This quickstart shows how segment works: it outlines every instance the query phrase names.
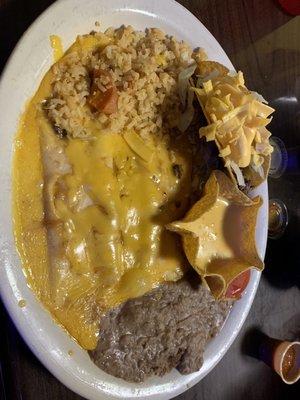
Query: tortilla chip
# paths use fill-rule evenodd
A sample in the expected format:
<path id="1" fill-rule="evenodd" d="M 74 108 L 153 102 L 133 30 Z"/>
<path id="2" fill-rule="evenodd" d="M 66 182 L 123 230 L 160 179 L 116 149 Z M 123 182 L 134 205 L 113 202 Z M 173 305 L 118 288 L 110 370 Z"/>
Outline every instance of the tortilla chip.
<path id="1" fill-rule="evenodd" d="M 183 220 L 174 222 L 166 226 L 170 230 L 179 233 L 182 237 L 183 247 L 188 260 L 193 267 L 209 286 L 213 294 L 217 298 L 225 297 L 224 296 L 230 283 L 240 274 L 250 268 L 255 268 L 261 271 L 265 267 L 257 252 L 255 236 L 257 214 L 259 209 L 262 204 L 262 199 L 258 196 L 253 199 L 249 198 L 238 189 L 237 185 L 232 182 L 223 172 L 216 170 L 211 175 L 205 186 L 204 195 L 189 211 Z M 219 199 L 224 200 L 229 204 L 225 211 L 229 211 L 229 207 L 234 206 L 240 223 L 240 228 L 233 240 L 238 240 L 233 244 L 228 237 L 226 237 L 226 244 L 232 256 L 228 257 L 218 253 L 218 246 L 222 240 L 224 244 L 224 236 L 227 236 L 226 232 L 223 228 L 224 235 L 221 239 L 217 234 L 214 240 L 214 245 L 216 249 L 214 257 L 208 261 L 201 256 L 199 251 L 201 244 L 200 228 L 198 234 L 195 230 L 195 226 L 201 226 L 201 222 L 203 215 L 209 211 L 213 210 Z M 230 221 L 224 221 L 225 228 Z"/>
<path id="2" fill-rule="evenodd" d="M 246 180 L 250 182 L 252 187 L 256 187 L 258 186 L 267 178 L 269 171 L 271 163 L 271 155 L 266 155 L 268 156 L 263 156 L 264 160 L 263 164 L 262 165 L 262 176 L 259 172 L 255 170 L 250 166 L 246 167 L 248 168 L 243 169 L 243 173 Z"/>

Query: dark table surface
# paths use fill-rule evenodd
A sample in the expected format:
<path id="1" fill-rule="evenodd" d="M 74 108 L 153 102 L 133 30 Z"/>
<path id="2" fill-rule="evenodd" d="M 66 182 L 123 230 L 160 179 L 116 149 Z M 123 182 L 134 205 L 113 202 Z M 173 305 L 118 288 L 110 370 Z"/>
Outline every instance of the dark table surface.
<path id="1" fill-rule="evenodd" d="M 287 206 L 289 214 L 289 224 L 283 236 L 277 240 L 269 240 L 266 259 L 266 268 L 262 276 L 257 295 L 245 324 L 231 348 L 215 369 L 197 385 L 177 398 L 181 400 L 204 399 L 212 400 L 259 399 L 300 399 L 300 382 L 290 387 L 281 382 L 280 378 L 261 362 L 249 356 L 249 343 L 251 351 L 251 334 L 256 327 L 271 336 L 283 339 L 300 339 L 300 333 L 300 175 L 298 174 L 285 174 L 278 179 L 269 179 L 270 197 L 282 199 Z M 299 107 L 300 85 L 300 17 L 294 17 L 287 14 L 273 0 L 181 0 L 180 2 L 199 18 L 221 44 L 237 69 L 241 69 L 246 77 L 247 86 L 263 94 L 277 110 L 271 125 L 272 133 L 283 140 L 288 148 L 300 148 L 300 111 Z M 1 363 L 0 376 L 2 383 L 0 390 L 0 398 L 11 400 L 76 400 L 81 399 L 65 387 L 50 374 L 33 355 L 22 340 L 0 302 L 0 329 Z M 28 26 L 53 0 L 0 0 L 0 72 L 17 41 Z"/>

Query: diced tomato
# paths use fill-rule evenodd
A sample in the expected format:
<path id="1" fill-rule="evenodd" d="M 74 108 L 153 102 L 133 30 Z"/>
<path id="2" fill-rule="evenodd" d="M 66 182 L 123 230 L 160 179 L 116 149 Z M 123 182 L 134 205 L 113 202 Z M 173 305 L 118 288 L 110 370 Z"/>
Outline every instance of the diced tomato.
<path id="1" fill-rule="evenodd" d="M 117 90 L 115 86 L 113 86 L 103 92 L 97 89 L 90 95 L 88 99 L 88 103 L 96 110 L 108 115 L 116 112 L 117 110 L 118 96 Z"/>
<path id="2" fill-rule="evenodd" d="M 91 88 L 91 92 L 87 100 L 88 104 L 94 109 L 108 115 L 116 112 L 117 110 L 118 97 L 117 88 L 112 84 L 111 80 L 111 76 L 109 72 L 101 69 L 94 69 L 93 74 L 93 80 Z M 109 79 L 110 84 L 106 91 L 101 91 L 95 83 L 94 80 L 104 76 Z"/>
<path id="3" fill-rule="evenodd" d="M 248 269 L 236 277 L 229 285 L 226 292 L 225 297 L 226 298 L 233 298 L 237 299 L 241 297 L 242 292 L 244 291 L 248 284 L 250 279 L 250 270 Z"/>

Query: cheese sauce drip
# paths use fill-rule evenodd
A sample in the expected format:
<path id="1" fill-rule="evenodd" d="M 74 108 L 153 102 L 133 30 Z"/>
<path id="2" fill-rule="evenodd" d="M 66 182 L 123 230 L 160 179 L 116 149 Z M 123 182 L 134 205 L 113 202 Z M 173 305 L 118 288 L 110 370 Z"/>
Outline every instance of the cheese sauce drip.
<path id="1" fill-rule="evenodd" d="M 51 47 L 53 48 L 53 57 L 55 62 L 59 61 L 59 60 L 63 55 L 63 49 L 61 39 L 59 36 L 55 35 L 51 35 L 50 38 Z"/>
<path id="2" fill-rule="evenodd" d="M 167 143 L 163 138 L 153 138 L 146 143 L 133 131 L 121 132 L 117 134 L 102 134 L 91 126 L 92 140 L 70 139 L 60 139 L 71 170 L 58 177 L 52 188 L 51 203 L 61 231 L 56 239 L 60 241 L 61 251 L 67 260 L 66 269 L 62 272 L 52 264 L 49 243 L 49 227 L 44 203 L 45 193 L 49 188 L 49 182 L 44 178 L 40 144 L 41 126 L 46 126 L 52 136 L 56 134 L 41 110 L 41 102 L 50 96 L 53 75 L 50 69 L 23 115 L 16 140 L 14 164 L 14 229 L 17 246 L 28 283 L 56 320 L 86 349 L 93 349 L 97 343 L 100 314 L 128 299 L 142 295 L 164 281 L 175 281 L 183 276 L 186 266 L 186 261 L 180 246 L 180 239 L 173 233 L 167 231 L 164 226 L 174 220 L 182 218 L 188 209 L 191 190 L 192 146 L 186 138 L 178 139 Z M 52 37 L 52 43 L 56 49 L 55 58 L 59 59 L 61 51 L 56 39 Z M 58 275 L 55 280 L 60 288 L 54 290 L 52 275 Z"/>

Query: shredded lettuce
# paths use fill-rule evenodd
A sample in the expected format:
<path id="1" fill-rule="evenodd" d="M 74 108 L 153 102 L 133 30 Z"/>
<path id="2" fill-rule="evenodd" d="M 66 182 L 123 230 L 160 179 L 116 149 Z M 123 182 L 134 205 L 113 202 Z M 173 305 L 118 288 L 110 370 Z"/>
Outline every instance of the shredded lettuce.
<path id="1" fill-rule="evenodd" d="M 186 106 L 188 94 L 189 80 L 194 73 L 196 69 L 197 65 L 194 63 L 188 67 L 180 72 L 180 73 L 178 77 L 178 87 L 180 100 L 183 107 L 185 107 Z"/>
<path id="2" fill-rule="evenodd" d="M 182 115 L 180 116 L 178 124 L 178 129 L 182 132 L 183 132 L 188 128 L 191 123 L 193 119 L 194 113 L 193 101 L 194 97 L 194 91 L 190 89 L 188 91 L 187 101 L 187 105 L 186 109 Z"/>

